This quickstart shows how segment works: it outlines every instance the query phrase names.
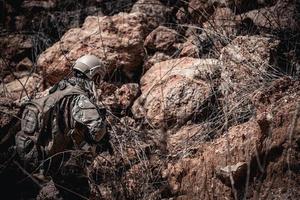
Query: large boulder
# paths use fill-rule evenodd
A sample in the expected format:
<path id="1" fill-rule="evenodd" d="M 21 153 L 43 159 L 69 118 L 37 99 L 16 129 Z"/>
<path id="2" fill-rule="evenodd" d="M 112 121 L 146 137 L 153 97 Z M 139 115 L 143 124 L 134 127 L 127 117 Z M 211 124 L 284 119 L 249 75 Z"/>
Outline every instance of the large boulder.
<path id="1" fill-rule="evenodd" d="M 145 37 L 144 19 L 142 13 L 135 13 L 129 14 L 121 13 L 111 17 L 103 17 L 91 16 L 87 17 L 82 27 L 83 28 L 74 28 L 65 33 L 61 40 L 45 51 L 39 56 L 37 63 L 43 70 L 47 81 L 52 84 L 56 82 L 69 72 L 72 65 L 76 59 L 86 54 L 93 54 L 106 61 L 108 64 L 109 71 L 119 69 L 125 73 L 130 78 L 135 71 L 140 67 L 143 61 L 144 52 L 143 45 L 143 41 Z"/>
<path id="2" fill-rule="evenodd" d="M 268 73 L 268 70 L 272 68 L 271 64 L 274 59 L 274 53 L 276 53 L 279 41 L 274 39 L 265 37 L 257 36 L 239 36 L 228 45 L 222 49 L 220 59 L 223 63 L 222 68 L 222 76 L 224 83 L 229 85 L 223 89 L 230 89 L 237 90 L 242 87 L 250 83 L 257 82 L 261 81 L 261 78 Z"/>
<path id="3" fill-rule="evenodd" d="M 169 126 L 183 123 L 190 119 L 195 113 L 201 113 L 201 107 L 209 100 L 212 95 L 212 84 L 209 79 L 218 76 L 218 61 L 214 59 L 205 59 L 205 60 L 186 57 L 184 58 L 168 60 L 163 62 L 157 63 L 147 71 L 140 81 L 142 94 L 135 102 L 131 110 L 136 118 L 144 117 L 150 121 L 155 126 Z"/>

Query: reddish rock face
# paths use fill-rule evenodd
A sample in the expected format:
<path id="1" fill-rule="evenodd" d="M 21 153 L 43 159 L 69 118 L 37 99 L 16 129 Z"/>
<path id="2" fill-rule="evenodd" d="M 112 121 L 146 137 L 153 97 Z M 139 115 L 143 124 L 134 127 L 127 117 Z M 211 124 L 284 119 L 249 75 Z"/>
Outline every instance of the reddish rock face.
<path id="1" fill-rule="evenodd" d="M 68 73 L 75 60 L 86 54 L 93 54 L 106 61 L 110 71 L 117 69 L 121 70 L 130 77 L 142 64 L 144 52 L 143 46 L 144 32 L 145 29 L 143 19 L 143 15 L 139 13 L 125 14 L 121 14 L 110 17 L 95 17 L 95 16 L 86 18 L 85 22 L 81 28 L 70 29 L 62 38 L 62 39 L 40 55 L 37 63 L 43 70 L 48 81 L 52 84 L 59 80 Z"/>

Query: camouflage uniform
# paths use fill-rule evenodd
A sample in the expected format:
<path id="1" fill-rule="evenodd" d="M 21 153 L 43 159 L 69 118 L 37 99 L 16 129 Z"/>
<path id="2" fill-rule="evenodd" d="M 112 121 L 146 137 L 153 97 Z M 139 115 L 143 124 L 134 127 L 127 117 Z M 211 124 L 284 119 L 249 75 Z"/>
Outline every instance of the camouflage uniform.
<path id="1" fill-rule="evenodd" d="M 46 175 L 50 175 L 64 198 L 69 199 L 82 199 L 81 195 L 88 198 L 89 194 L 89 186 L 86 165 L 87 157 L 91 156 L 92 150 L 101 139 L 105 133 L 106 129 L 104 109 L 100 109 L 95 104 L 92 99 L 94 97 L 88 80 L 77 78 L 70 78 L 72 79 L 62 81 L 51 89 L 49 96 L 34 100 L 25 107 L 22 119 L 22 129 L 16 136 L 16 142 L 17 150 L 26 167 L 31 171 L 38 167 L 43 166 Z M 39 119 L 40 112 L 46 115 Z"/>

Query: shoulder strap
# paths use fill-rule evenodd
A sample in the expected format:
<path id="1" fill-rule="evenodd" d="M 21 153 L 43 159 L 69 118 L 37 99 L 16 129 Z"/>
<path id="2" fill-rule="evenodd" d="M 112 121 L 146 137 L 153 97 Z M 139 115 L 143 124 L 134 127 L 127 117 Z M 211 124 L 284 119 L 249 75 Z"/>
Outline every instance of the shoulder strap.
<path id="1" fill-rule="evenodd" d="M 51 109 L 55 107 L 59 101 L 63 99 L 64 97 L 74 95 L 83 95 L 87 96 L 86 92 L 84 91 L 79 87 L 75 85 L 75 86 L 68 84 L 64 89 L 60 90 L 60 89 L 44 97 L 43 97 L 27 102 L 26 105 L 32 105 L 38 109 L 37 117 L 38 121 L 39 132 L 41 132 L 44 126 L 44 119 L 45 117 Z"/>
<path id="2" fill-rule="evenodd" d="M 58 90 L 53 93 L 41 98 L 35 99 L 26 103 L 26 105 L 31 105 L 29 104 L 36 106 L 40 112 L 44 113 L 46 112 L 54 106 L 63 98 L 67 96 L 74 95 L 83 95 L 87 96 L 86 91 L 85 93 L 82 89 L 75 85 L 75 86 L 70 85 L 63 90 Z"/>

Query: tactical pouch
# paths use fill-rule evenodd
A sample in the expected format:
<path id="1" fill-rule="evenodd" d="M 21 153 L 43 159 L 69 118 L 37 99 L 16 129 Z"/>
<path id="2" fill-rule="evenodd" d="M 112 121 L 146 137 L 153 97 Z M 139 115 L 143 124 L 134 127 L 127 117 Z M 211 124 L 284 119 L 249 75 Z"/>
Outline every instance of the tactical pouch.
<path id="1" fill-rule="evenodd" d="M 24 110 L 21 122 L 21 126 L 24 133 L 28 134 L 33 135 L 33 133 L 37 130 L 38 124 L 38 111 L 31 106 L 27 106 L 29 107 Z"/>
<path id="2" fill-rule="evenodd" d="M 20 158 L 25 164 L 26 166 L 32 168 L 37 166 L 39 158 L 38 160 L 38 156 L 39 156 L 38 150 L 33 137 L 28 135 L 22 131 L 21 131 L 17 133 L 16 138 L 16 149 L 18 154 Z"/>

